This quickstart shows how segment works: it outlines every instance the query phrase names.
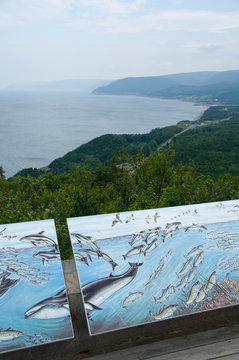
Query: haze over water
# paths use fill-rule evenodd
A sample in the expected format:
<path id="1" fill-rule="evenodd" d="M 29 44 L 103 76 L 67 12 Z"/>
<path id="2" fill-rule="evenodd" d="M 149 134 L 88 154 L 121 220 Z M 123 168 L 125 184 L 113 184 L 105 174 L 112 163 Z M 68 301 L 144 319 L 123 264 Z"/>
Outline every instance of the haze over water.
<path id="1" fill-rule="evenodd" d="M 205 110 L 205 106 L 195 106 L 194 104 L 175 100 L 165 100 L 153 98 L 129 96 L 100 96 L 76 93 L 54 93 L 0 92 L 0 165 L 5 171 L 6 178 L 12 176 L 21 169 L 31 167 L 38 168 L 49 165 L 50 162 L 94 138 L 107 133 L 122 134 L 147 133 L 153 129 L 175 124 L 182 120 L 194 120 L 201 112 Z"/>

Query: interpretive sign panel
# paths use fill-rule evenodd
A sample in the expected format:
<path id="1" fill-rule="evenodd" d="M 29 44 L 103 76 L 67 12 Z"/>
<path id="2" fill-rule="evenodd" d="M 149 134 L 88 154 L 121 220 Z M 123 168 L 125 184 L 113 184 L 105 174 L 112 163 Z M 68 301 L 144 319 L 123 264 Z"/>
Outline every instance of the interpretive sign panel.
<path id="1" fill-rule="evenodd" d="M 90 335 L 92 335 L 175 317 L 234 305 L 239 303 L 239 200 L 216 203 L 212 203 L 111 214 L 67 219 L 81 286 Z"/>
<path id="2" fill-rule="evenodd" d="M 12 224 L 0 225 L 0 345 L 0 353 L 27 347 L 44 344 L 73 337 L 73 333 L 68 301 L 66 293 L 62 268 L 54 224 L 54 220 L 42 220 L 44 221 L 27 222 Z"/>

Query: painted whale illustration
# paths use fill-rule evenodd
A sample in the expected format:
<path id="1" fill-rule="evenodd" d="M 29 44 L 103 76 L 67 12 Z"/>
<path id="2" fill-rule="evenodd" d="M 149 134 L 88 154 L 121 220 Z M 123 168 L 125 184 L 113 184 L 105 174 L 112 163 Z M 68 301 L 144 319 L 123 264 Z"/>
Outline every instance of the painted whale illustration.
<path id="1" fill-rule="evenodd" d="M 58 293 L 51 297 L 49 297 L 39 302 L 33 306 L 25 312 L 25 318 L 44 319 L 49 319 L 65 317 L 70 316 L 69 305 L 67 300 L 66 291 L 65 289 L 60 290 Z"/>
<path id="2" fill-rule="evenodd" d="M 92 310 L 99 310 L 103 309 L 99 307 L 104 301 L 116 292 L 122 288 L 130 283 L 135 277 L 137 273 L 138 269 L 143 263 L 133 263 L 129 262 L 130 267 L 127 271 L 120 275 L 112 275 L 112 273 L 107 277 L 98 279 L 87 284 L 82 287 L 83 294 L 85 306 L 87 313 Z"/>
<path id="3" fill-rule="evenodd" d="M 7 289 L 9 289 L 18 283 L 20 279 L 8 279 L 8 277 L 10 274 L 10 273 L 6 271 L 7 272 L 3 272 L 0 276 L 0 296 L 1 296 L 9 290 Z"/>

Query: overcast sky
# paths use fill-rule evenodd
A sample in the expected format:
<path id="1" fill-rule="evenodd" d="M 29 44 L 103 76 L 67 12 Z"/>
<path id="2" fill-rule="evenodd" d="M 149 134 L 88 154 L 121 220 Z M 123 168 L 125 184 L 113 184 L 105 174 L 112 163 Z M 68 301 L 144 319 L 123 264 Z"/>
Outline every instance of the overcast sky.
<path id="1" fill-rule="evenodd" d="M 239 69 L 239 0 L 93 0 L 0 0 L 0 88 L 9 84 L 17 82 L 88 78 L 93 79 L 116 79 L 131 76 L 148 76 L 184 72 L 208 70 L 224 70 Z"/>

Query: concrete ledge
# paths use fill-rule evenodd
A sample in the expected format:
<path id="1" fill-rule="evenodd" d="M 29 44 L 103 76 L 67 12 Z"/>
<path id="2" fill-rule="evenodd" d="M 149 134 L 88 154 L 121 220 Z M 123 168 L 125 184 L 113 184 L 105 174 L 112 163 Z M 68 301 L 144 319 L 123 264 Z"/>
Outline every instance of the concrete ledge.
<path id="1" fill-rule="evenodd" d="M 88 330 L 76 268 L 74 260 L 63 261 L 63 266 L 72 317 L 75 336 L 73 339 L 16 351 L 0 355 L 0 360 L 42 360 L 42 358 L 60 360 L 76 360 L 133 347 L 174 338 L 181 336 L 185 336 L 214 329 L 218 329 L 220 334 L 226 331 L 230 332 L 230 336 L 238 336 L 239 328 L 239 305 L 231 307 L 214 310 L 208 312 L 190 315 L 183 317 L 171 319 L 108 333 L 95 336 L 89 336 Z M 207 333 L 204 334 L 207 338 Z"/>
<path id="2" fill-rule="evenodd" d="M 132 360 L 205 360 L 221 359 L 230 360 L 239 360 L 239 325 L 235 325 L 228 328 L 226 327 L 215 330 L 211 330 L 191 335 L 182 336 L 153 343 L 150 344 L 137 346 L 123 350 L 118 351 L 92 357 L 91 360 L 119 360 L 123 359 Z"/>

